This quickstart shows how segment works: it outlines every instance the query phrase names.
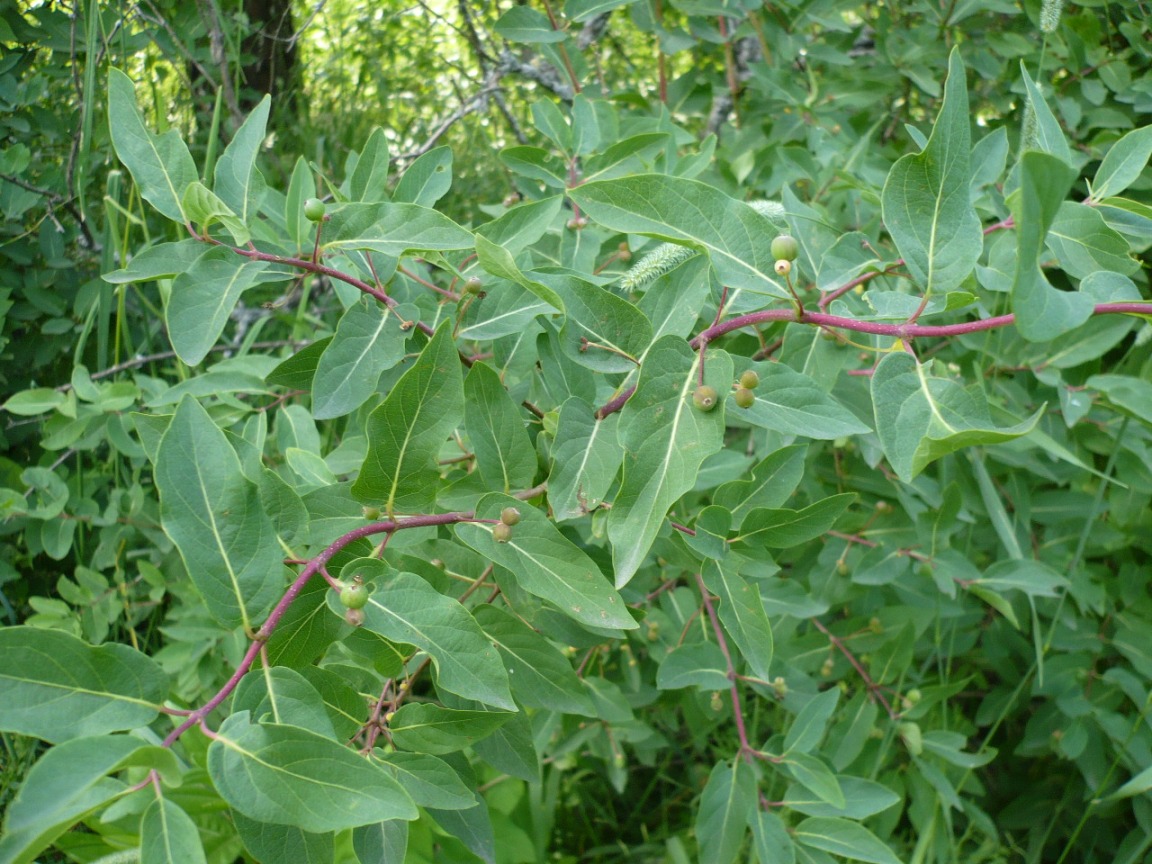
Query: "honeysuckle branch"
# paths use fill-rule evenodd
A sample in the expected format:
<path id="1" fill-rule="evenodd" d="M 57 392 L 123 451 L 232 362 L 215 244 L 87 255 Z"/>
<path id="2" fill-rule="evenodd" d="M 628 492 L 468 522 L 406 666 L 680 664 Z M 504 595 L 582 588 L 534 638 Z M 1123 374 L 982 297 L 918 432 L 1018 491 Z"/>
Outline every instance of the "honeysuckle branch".
<path id="1" fill-rule="evenodd" d="M 828 638 L 831 644 L 846 658 L 863 680 L 869 692 L 884 708 L 892 720 L 898 720 L 899 716 L 885 696 L 880 688 L 855 656 L 842 640 L 834 634 L 816 618 L 810 619 L 815 627 Z"/>
<path id="2" fill-rule="evenodd" d="M 215 695 L 199 708 L 188 713 L 185 720 L 164 739 L 162 746 L 170 747 L 189 729 L 202 723 L 232 692 L 252 667 L 264 646 L 290 607 L 311 579 L 324 571 L 329 561 L 346 546 L 360 539 L 379 534 L 391 535 L 400 530 L 477 521 L 473 511 L 456 511 L 440 514 L 422 514 L 374 522 L 348 532 L 335 540 L 319 554 L 312 558 L 292 583 L 253 638 L 252 642 L 234 673 Z M 547 483 L 513 493 L 513 497 L 527 500 L 543 493 L 547 488 Z"/>
<path id="3" fill-rule="evenodd" d="M 771 309 L 740 315 L 704 330 L 689 343 L 695 349 L 733 331 L 769 322 L 787 321 L 905 339 L 917 337 L 950 337 L 1011 326 L 1017 320 L 1014 313 L 977 320 L 944 325 L 896 324 L 859 320 L 825 313 L 805 312 L 798 316 L 793 309 Z M 1114 314 L 1135 314 L 1152 315 L 1152 301 L 1096 304 L 1093 315 Z"/>
<path id="4" fill-rule="evenodd" d="M 730 693 L 734 715 L 742 756 L 756 752 L 749 742 L 741 705 L 736 673 L 729 648 L 710 595 L 701 575 L 697 573 L 695 577 L 702 599 L 705 611 L 717 640 L 718 645 L 725 659 L 727 679 L 731 682 Z"/>
<path id="5" fill-rule="evenodd" d="M 259 250 L 230 246 L 208 236 L 193 235 L 202 241 L 226 247 L 237 254 L 252 260 L 285 265 L 316 274 L 342 281 L 375 298 L 390 309 L 394 309 L 400 304 L 383 290 L 345 272 L 311 260 L 260 252 Z M 424 322 L 416 321 L 415 326 L 428 336 L 434 335 L 434 329 Z"/>

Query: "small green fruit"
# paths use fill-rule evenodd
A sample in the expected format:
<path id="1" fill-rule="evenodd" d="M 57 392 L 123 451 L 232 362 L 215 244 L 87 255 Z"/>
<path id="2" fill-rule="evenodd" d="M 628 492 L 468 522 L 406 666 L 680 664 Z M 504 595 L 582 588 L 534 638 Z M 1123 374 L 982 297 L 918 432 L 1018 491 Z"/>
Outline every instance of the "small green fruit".
<path id="1" fill-rule="evenodd" d="M 693 401 L 696 407 L 701 411 L 708 412 L 714 409 L 718 401 L 718 396 L 716 391 L 713 387 L 706 385 L 701 385 L 693 392 Z"/>
<path id="2" fill-rule="evenodd" d="M 309 221 L 315 222 L 319 222 L 324 219 L 326 211 L 326 206 L 324 202 L 317 198 L 308 198 L 304 204 L 304 214 Z"/>
<path id="3" fill-rule="evenodd" d="M 501 512 L 500 519 L 503 524 L 510 527 L 518 524 L 521 520 L 521 513 L 516 507 L 506 507 Z"/>
<path id="4" fill-rule="evenodd" d="M 740 377 L 739 382 L 740 386 L 749 390 L 753 390 L 759 385 L 760 381 L 758 374 L 754 370 L 748 369 Z"/>
<path id="5" fill-rule="evenodd" d="M 473 276 L 467 279 L 464 284 L 464 289 L 467 293 L 477 295 L 482 292 L 483 284 L 482 280 L 479 277 Z"/>
<path id="6" fill-rule="evenodd" d="M 512 530 L 511 526 L 503 522 L 494 525 L 492 533 L 493 539 L 499 543 L 508 543 L 512 536 Z"/>
<path id="7" fill-rule="evenodd" d="M 374 506 L 366 505 L 362 507 L 362 513 L 365 519 L 372 520 L 378 520 L 382 516 L 380 509 Z"/>
<path id="8" fill-rule="evenodd" d="M 777 274 L 781 276 L 786 276 L 792 271 L 792 262 L 786 259 L 779 259 L 775 262 L 774 269 Z"/>
<path id="9" fill-rule="evenodd" d="M 363 608 L 367 605 L 369 598 L 369 592 L 366 586 L 358 579 L 344 585 L 340 592 L 340 602 L 348 609 L 358 610 Z"/>
<path id="10" fill-rule="evenodd" d="M 777 260 L 781 260 L 794 261 L 798 256 L 799 249 L 797 240 L 793 237 L 789 235 L 779 235 L 772 241 L 770 249 L 772 257 Z"/>
<path id="11" fill-rule="evenodd" d="M 359 627 L 365 622 L 365 614 L 361 609 L 349 608 L 345 612 L 345 622 L 354 627 Z"/>
<path id="12" fill-rule="evenodd" d="M 735 390 L 734 400 L 739 407 L 746 409 L 751 407 L 755 401 L 755 395 L 751 390 L 744 387 Z"/>

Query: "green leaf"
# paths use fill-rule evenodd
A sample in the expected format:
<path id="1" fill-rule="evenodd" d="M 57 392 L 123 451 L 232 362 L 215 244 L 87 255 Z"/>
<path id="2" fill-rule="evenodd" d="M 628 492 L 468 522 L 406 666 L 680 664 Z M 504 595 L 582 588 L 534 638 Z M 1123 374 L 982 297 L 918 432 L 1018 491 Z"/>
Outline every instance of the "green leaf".
<path id="1" fill-rule="evenodd" d="M 323 231 L 322 248 L 330 252 L 366 250 L 397 258 L 414 251 L 446 251 L 470 248 L 473 243 L 472 234 L 439 212 L 416 204 L 396 203 L 347 203 L 332 209 Z"/>
<path id="2" fill-rule="evenodd" d="M 680 244 L 708 254 L 720 281 L 731 288 L 787 299 L 791 296 L 777 280 L 769 247 L 771 239 L 777 232 L 771 221 L 743 202 L 735 200 L 713 186 L 692 180 L 664 175 L 650 174 L 586 183 L 569 191 L 569 195 L 592 219 L 611 230 L 641 234 Z"/>
<path id="3" fill-rule="evenodd" d="M 608 373 L 633 371 L 652 340 L 652 329 L 650 323 L 636 306 L 602 288 L 574 277 L 541 275 L 541 279 L 556 291 L 563 302 L 566 315 L 560 338 L 562 348 L 571 360 L 596 371 Z"/>
<path id="4" fill-rule="evenodd" d="M 535 475 L 537 464 L 536 454 L 528 435 L 519 409 L 503 386 L 499 375 L 483 362 L 475 362 L 464 381 L 465 428 L 476 459 L 476 466 L 486 487 L 507 493 L 530 487 Z"/>
<path id="5" fill-rule="evenodd" d="M 274 273 L 267 273 L 268 263 L 249 260 L 223 247 L 211 247 L 202 253 L 190 267 L 175 278 L 165 313 L 165 322 L 173 348 L 182 361 L 192 366 L 198 365 L 216 343 L 224 329 L 242 293 L 252 286 L 268 279 L 261 277 L 284 278 Z"/>
<path id="6" fill-rule="evenodd" d="M 839 689 L 833 688 L 811 698 L 799 712 L 789 729 L 783 745 L 785 755 L 793 752 L 809 753 L 818 745 L 824 734 L 828 722 L 835 710 L 839 697 Z"/>
<path id="7" fill-rule="evenodd" d="M 752 818 L 753 843 L 759 864 L 796 864 L 796 849 L 793 839 L 779 816 L 767 810 L 758 809 Z"/>
<path id="8" fill-rule="evenodd" d="M 357 409 L 375 393 L 378 380 L 382 373 L 392 368 L 404 358 L 410 333 L 409 319 L 420 314 L 415 306 L 404 304 L 394 310 L 389 309 L 373 297 L 363 296 L 345 311 L 337 326 L 336 333 L 318 361 L 311 389 L 313 393 L 312 409 L 315 419 L 327 419 L 343 416 Z"/>
<path id="9" fill-rule="evenodd" d="M 755 363 L 748 366 L 760 375 L 760 384 L 754 392 L 755 400 L 748 409 L 739 408 L 733 400 L 733 392 L 728 395 L 728 409 L 732 416 L 757 426 L 790 435 L 799 435 L 821 440 L 832 440 L 850 435 L 867 433 L 871 430 L 850 411 L 830 396 L 811 378 L 780 363 Z"/>
<path id="10" fill-rule="evenodd" d="M 329 738 L 335 738 L 336 734 L 318 691 L 300 672 L 286 667 L 265 667 L 256 674 L 246 675 L 234 691 L 232 705 L 232 712 L 246 711 L 259 722 L 265 721 L 304 728 Z"/>
<path id="11" fill-rule="evenodd" d="M 837 778 L 823 761 L 815 756 L 799 752 L 790 753 L 781 764 L 791 777 L 823 801 L 837 808 L 844 808 L 846 804 L 845 796 Z"/>
<path id="12" fill-rule="evenodd" d="M 214 174 L 214 192 L 247 227 L 253 225 L 266 188 L 264 178 L 255 165 L 257 156 L 264 141 L 272 97 L 265 95 L 240 126 L 215 165 Z M 237 238 L 238 245 L 246 242 Z"/>
<path id="13" fill-rule="evenodd" d="M 1072 165 L 1072 153 L 1058 121 L 1047 104 L 1040 89 L 1029 75 L 1023 59 L 1020 63 L 1021 74 L 1025 85 L 1029 105 L 1034 114 L 1035 122 L 1035 140 L 1024 141 L 1022 147 L 1033 148 L 1054 157 L 1066 166 Z"/>
<path id="14" fill-rule="evenodd" d="M 194 261 L 204 253 L 206 245 L 201 241 L 190 238 L 176 242 L 166 242 L 147 247 L 133 256 L 126 267 L 102 275 L 103 280 L 113 284 L 124 284 L 136 282 L 150 281 L 163 278 L 172 278 L 190 268 Z"/>
<path id="15" fill-rule="evenodd" d="M 729 689 L 732 683 L 728 678 L 727 664 L 720 648 L 712 642 L 699 642 L 679 646 L 670 651 L 660 663 L 656 677 L 656 688 L 664 690 L 694 687 L 708 691 L 720 691 Z"/>
<path id="16" fill-rule="evenodd" d="M 1131 376 L 1114 374 L 1092 375 L 1086 382 L 1086 386 L 1101 393 L 1116 407 L 1152 426 L 1152 382 Z"/>
<path id="17" fill-rule="evenodd" d="M 3 409 L 18 416 L 34 416 L 56 410 L 66 403 L 67 397 L 63 392 L 50 388 L 34 388 L 19 392 L 9 398 L 3 405 Z"/>
<path id="18" fill-rule="evenodd" d="M 555 443 L 552 449 L 552 466 L 548 481 L 548 498 L 556 521 L 576 519 L 596 510 L 601 504 L 618 472 L 624 452 L 617 438 L 619 414 L 614 413 L 600 420 L 596 419 L 592 406 L 576 396 L 564 401 L 560 410 Z"/>
<path id="19" fill-rule="evenodd" d="M 1047 243 L 1056 255 L 1064 271 L 1079 280 L 1105 270 L 1130 275 L 1140 269 L 1140 263 L 1129 254 L 1129 244 L 1119 233 L 1108 226 L 1098 209 L 1076 202 L 1065 201 L 1060 207 L 1047 235 Z"/>
<path id="20" fill-rule="evenodd" d="M 0 838 L 0 864 L 30 864 L 60 836 L 86 815 L 129 792 L 128 783 L 106 776 L 130 766 L 161 769 L 167 776 L 176 777 L 178 770 L 176 760 L 170 750 L 148 744 L 132 736 L 97 736 L 74 739 L 51 748 L 28 771 L 7 810 Z"/>
<path id="21" fill-rule="evenodd" d="M 743 845 L 749 820 L 755 812 L 757 806 L 756 783 L 751 767 L 742 756 L 737 756 L 732 765 L 722 761 L 713 767 L 701 796 L 695 827 L 701 864 L 730 864 L 735 861 Z"/>
<path id="22" fill-rule="evenodd" d="M 182 208 L 188 222 L 200 227 L 200 233 L 207 235 L 212 224 L 218 220 L 228 230 L 237 245 L 248 244 L 251 235 L 247 227 L 236 215 L 229 206 L 200 182 L 196 181 L 186 187 L 182 200 Z"/>
<path id="23" fill-rule="evenodd" d="M 89 646 L 66 632 L 25 627 L 0 628 L 0 730 L 28 735 L 55 743 L 74 738 L 137 728 L 151 723 L 168 693 L 167 674 L 149 657 L 124 645 Z"/>
<path id="24" fill-rule="evenodd" d="M 653 544 L 671 506 L 693 487 L 702 462 L 722 447 L 724 430 L 723 405 L 705 413 L 693 405 L 693 393 L 699 381 L 700 356 L 679 337 L 666 336 L 654 343 L 645 358 L 636 391 L 623 408 L 618 434 L 625 451 L 622 482 L 608 519 L 608 535 L 611 542 L 617 588 L 630 582 Z M 722 388 L 732 379 L 732 363 L 728 353 L 708 349 L 705 380 L 718 382 Z"/>
<path id="25" fill-rule="evenodd" d="M 1019 590 L 1032 597 L 1058 597 L 1063 589 L 1069 587 L 1070 581 L 1051 567 L 1039 561 L 1020 559 L 999 561 L 987 569 L 982 578 L 972 583 L 994 591 Z"/>
<path id="26" fill-rule="evenodd" d="M 1030 418 L 1010 427 L 996 427 L 992 423 L 987 403 L 979 391 L 965 389 L 952 380 L 934 377 L 913 357 L 902 351 L 887 354 L 878 365 L 872 379 L 872 393 L 877 431 L 886 456 L 900 478 L 908 483 L 929 464 L 942 456 L 968 446 L 997 443 L 1014 439 L 1026 434 L 1036 425 L 1045 409 L 1043 405 Z"/>
<path id="27" fill-rule="evenodd" d="M 731 543 L 742 542 L 772 548 L 790 548 L 810 541 L 825 534 L 856 498 L 856 493 L 842 493 L 821 500 L 801 510 L 765 508 L 752 509 L 742 523 L 740 536 L 731 539 Z"/>
<path id="28" fill-rule="evenodd" d="M 364 627 L 394 642 L 410 644 L 426 652 L 433 662 L 438 686 L 460 696 L 514 712 L 515 706 L 508 688 L 508 677 L 497 652 L 466 608 L 454 599 L 440 593 L 415 574 L 390 570 L 386 564 L 376 559 L 365 558 L 354 562 L 359 571 L 367 575 L 383 573 L 375 579 L 376 589 L 364 610 L 365 616 Z M 338 608 L 338 600 L 332 596 L 330 603 L 332 608 Z"/>
<path id="29" fill-rule="evenodd" d="M 631 629 L 637 626 L 624 601 L 588 555 L 567 539 L 541 511 L 506 495 L 492 493 L 481 498 L 476 510 L 476 518 L 496 520 L 505 507 L 515 507 L 521 512 L 521 522 L 512 528 L 512 536 L 507 543 L 498 543 L 492 537 L 492 525 L 478 522 L 457 524 L 456 531 L 461 540 L 500 566 L 507 568 L 516 576 L 518 585 L 526 591 L 551 603 L 571 618 L 594 627 L 614 629 Z"/>
<path id="30" fill-rule="evenodd" d="M 845 806 L 834 807 L 798 786 L 791 786 L 784 797 L 786 807 L 809 816 L 829 816 L 856 819 L 864 819 L 888 809 L 900 803 L 902 797 L 880 783 L 852 776 L 840 775 L 838 780 L 845 797 Z"/>
<path id="31" fill-rule="evenodd" d="M 535 243 L 544 235 L 561 211 L 564 200 L 563 195 L 556 195 L 541 199 L 518 204 L 497 218 L 478 227 L 475 234 L 501 247 L 511 255 L 517 255 L 530 245 Z"/>
<path id="32" fill-rule="evenodd" d="M 459 359 L 452 337 L 450 321 L 444 321 L 415 363 L 396 383 L 382 404 L 371 413 L 367 422 L 368 452 L 352 491 L 359 500 L 378 505 L 388 514 L 428 512 L 434 505 L 440 471 L 435 461 L 444 441 L 460 422 L 463 402 L 463 384 Z"/>
<path id="33" fill-rule="evenodd" d="M 357 157 L 356 163 L 348 182 L 350 200 L 354 202 L 363 202 L 373 204 L 386 200 L 390 154 L 387 140 L 384 130 L 374 126 L 364 147 Z"/>
<path id="34" fill-rule="evenodd" d="M 541 12 L 526 6 L 514 6 L 505 12 L 496 23 L 495 30 L 497 34 L 508 41 L 534 44 L 563 42 L 567 36 L 564 32 L 553 28 L 547 16 Z"/>
<path id="35" fill-rule="evenodd" d="M 307 391 L 312 389 L 316 369 L 324 352 L 331 343 L 333 337 L 326 337 L 310 344 L 284 360 L 265 376 L 265 382 L 270 385 Z"/>
<path id="36" fill-rule="evenodd" d="M 141 839 L 140 860 L 152 864 L 208 864 L 196 825 L 183 809 L 169 799 L 161 797 L 151 803 L 142 815 L 140 830 Z"/>
<path id="37" fill-rule="evenodd" d="M 1152 765 L 1135 775 L 1108 796 L 1105 800 L 1114 800 L 1142 795 L 1152 789 Z"/>
<path id="38" fill-rule="evenodd" d="M 282 825 L 255 821 L 233 809 L 229 815 L 236 827 L 236 831 L 248 852 L 259 862 L 291 860 L 300 864 L 333 864 L 335 859 L 334 832 L 314 833 L 304 831 L 294 825 Z"/>
<path id="39" fill-rule="evenodd" d="M 564 9 L 565 18 L 574 23 L 581 23 L 602 14 L 623 6 L 631 5 L 636 0 L 567 0 Z"/>
<path id="40" fill-rule="evenodd" d="M 1097 201 L 1122 193 L 1139 178 L 1152 155 L 1152 124 L 1128 132 L 1111 147 L 1099 166 L 1092 184 L 1092 200 Z"/>
<path id="41" fill-rule="evenodd" d="M 155 480 L 160 496 L 160 517 L 165 531 L 176 545 L 188 571 L 210 614 L 223 626 L 254 628 L 252 622 L 268 611 L 283 587 L 282 553 L 273 524 L 262 509 L 258 488 L 243 476 L 238 458 L 226 437 L 196 400 L 186 396 L 181 402 L 162 439 L 155 464 Z"/>
<path id="42" fill-rule="evenodd" d="M 478 233 L 474 238 L 477 257 L 482 268 L 488 273 L 516 283 L 529 292 L 547 303 L 558 311 L 564 311 L 564 305 L 558 294 L 551 288 L 526 276 L 519 268 L 511 252 Z"/>
<path id="43" fill-rule="evenodd" d="M 450 189 L 452 182 L 452 171 L 453 157 L 451 149 L 445 145 L 433 149 L 421 155 L 405 170 L 393 193 L 393 201 L 400 203 L 410 203 L 432 208 Z"/>
<path id="44" fill-rule="evenodd" d="M 185 218 L 181 205 L 185 188 L 197 179 L 197 170 L 188 149 L 175 129 L 170 129 L 158 137 L 145 127 L 137 107 L 134 86 L 130 79 L 118 69 L 113 68 L 109 70 L 108 85 L 109 102 L 108 113 L 111 138 L 117 156 L 131 174 L 143 198 L 148 201 L 163 215 L 182 224 Z"/>
<path id="45" fill-rule="evenodd" d="M 408 823 L 404 821 L 392 820 L 366 826 L 357 827 L 353 831 L 353 843 L 355 852 L 360 864 L 391 864 L 398 861 L 403 861 L 406 853 L 408 837 Z"/>
<path id="46" fill-rule="evenodd" d="M 390 771 L 397 780 L 408 792 L 418 806 L 442 809 L 466 809 L 475 805 L 475 794 L 465 786 L 456 772 L 444 761 L 429 753 L 391 752 L 375 756 L 381 764 Z M 506 718 L 513 715 L 488 715 Z M 408 705 L 401 708 L 399 713 L 412 706 Z"/>
<path id="47" fill-rule="evenodd" d="M 446 708 L 431 703 L 408 703 L 401 707 L 388 722 L 389 733 L 397 747 L 420 752 L 441 755 L 464 749 L 491 734 L 513 715 L 506 713 L 491 712 L 480 710 L 462 710 Z"/>
<path id="48" fill-rule="evenodd" d="M 926 292 L 945 293 L 959 286 L 973 270 L 982 250 L 983 242 L 980 221 L 970 200 L 970 119 L 964 67 L 958 47 L 951 52 L 943 103 L 927 145 L 921 153 L 904 155 L 892 167 L 883 189 L 883 211 L 884 221 L 913 278 Z"/>
<path id="49" fill-rule="evenodd" d="M 1051 286 L 1041 271 L 1039 263 L 1045 238 L 1076 176 L 1076 172 L 1057 158 L 1044 153 L 1026 152 L 1020 159 L 1020 187 L 1007 199 L 1015 220 L 1018 241 L 1017 264 L 1012 287 L 1012 307 L 1016 315 L 1016 326 L 1021 335 L 1030 341 L 1048 341 L 1081 325 L 1091 316 L 1094 305 L 1089 297 L 1076 293 L 1059 291 Z"/>
<path id="50" fill-rule="evenodd" d="M 797 843 L 857 861 L 870 862 L 874 864 L 901 864 L 900 860 L 887 845 L 867 829 L 857 823 L 834 817 L 811 817 L 798 824 L 792 832 Z"/>
<path id="51" fill-rule="evenodd" d="M 564 162 L 552 153 L 540 147 L 522 145 L 505 148 L 499 154 L 500 161 L 514 173 L 532 180 L 539 181 L 555 189 L 564 189 L 567 184 L 567 174 Z"/>
<path id="52" fill-rule="evenodd" d="M 473 613 L 477 622 L 497 647 L 508 670 L 512 692 L 518 703 L 530 707 L 586 716 L 595 716 L 595 711 L 590 698 L 567 658 L 546 639 L 518 618 L 499 608 L 489 605 L 480 605 Z"/>
<path id="53" fill-rule="evenodd" d="M 728 509 L 732 514 L 733 527 L 739 529 L 749 512 L 757 508 L 778 508 L 793 494 L 803 477 L 805 460 L 808 450 L 807 444 L 794 444 L 774 451 L 753 468 L 751 479 L 730 481 L 717 488 L 713 498 L 714 504 Z"/>
<path id="54" fill-rule="evenodd" d="M 308 199 L 316 196 L 316 186 L 306 159 L 301 155 L 296 161 L 291 177 L 285 203 L 285 221 L 289 236 L 297 249 L 303 249 L 312 239 L 316 229 L 314 223 L 307 219 L 304 213 L 304 204 Z"/>
<path id="55" fill-rule="evenodd" d="M 771 627 L 757 585 L 742 578 L 733 566 L 726 561 L 707 561 L 704 566 L 702 575 L 707 589 L 719 597 L 720 602 L 718 612 L 721 621 L 739 648 L 752 673 L 762 681 L 771 681 L 769 671 L 774 651 L 774 641 Z"/>
<path id="56" fill-rule="evenodd" d="M 252 724 L 246 711 L 226 718 L 208 749 L 207 765 L 214 786 L 228 804 L 255 821 L 294 826 L 315 833 L 340 830 L 390 819 L 416 819 L 417 810 L 402 786 L 383 768 L 330 739 L 301 728 L 276 724 Z"/>

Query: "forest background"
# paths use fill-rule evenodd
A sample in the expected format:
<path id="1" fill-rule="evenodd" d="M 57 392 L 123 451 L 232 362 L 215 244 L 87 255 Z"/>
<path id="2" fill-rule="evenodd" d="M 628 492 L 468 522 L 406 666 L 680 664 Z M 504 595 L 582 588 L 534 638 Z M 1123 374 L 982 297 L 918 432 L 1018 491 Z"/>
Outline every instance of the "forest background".
<path id="1" fill-rule="evenodd" d="M 535 0 L 527 3 L 234 0 L 16 3 L 0 8 L 0 442 L 0 861 L 529 862 L 1152 862 L 1152 309 L 1148 278 L 1152 232 L 1152 9 L 1145 1 Z"/>

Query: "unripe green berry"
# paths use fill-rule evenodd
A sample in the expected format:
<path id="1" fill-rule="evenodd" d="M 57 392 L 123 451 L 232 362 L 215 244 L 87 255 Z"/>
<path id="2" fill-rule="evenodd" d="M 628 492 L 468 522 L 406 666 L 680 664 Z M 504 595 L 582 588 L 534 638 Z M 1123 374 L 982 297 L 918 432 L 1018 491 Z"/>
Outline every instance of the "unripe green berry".
<path id="1" fill-rule="evenodd" d="M 366 505 L 362 507 L 362 513 L 365 518 L 369 520 L 377 520 L 381 517 L 381 512 L 379 508 L 374 506 Z"/>
<path id="2" fill-rule="evenodd" d="M 849 566 L 845 561 L 839 561 L 837 565 L 837 571 L 838 575 L 845 577 L 850 575 L 851 570 Z"/>
<path id="3" fill-rule="evenodd" d="M 504 522 L 500 522 L 493 526 L 492 535 L 494 540 L 499 543 L 508 543 L 512 536 L 512 527 Z"/>
<path id="4" fill-rule="evenodd" d="M 780 259 L 775 262 L 774 269 L 777 274 L 781 276 L 786 276 L 791 272 L 792 264 L 788 259 Z"/>
<path id="5" fill-rule="evenodd" d="M 364 623 L 365 615 L 362 609 L 351 608 L 347 608 L 345 612 L 345 622 L 354 627 L 359 627 Z"/>
<path id="6" fill-rule="evenodd" d="M 739 407 L 746 409 L 751 407 L 755 401 L 755 395 L 751 390 L 744 387 L 735 390 L 734 400 Z"/>
<path id="7" fill-rule="evenodd" d="M 795 238 L 789 235 L 779 235 L 772 241 L 770 249 L 772 257 L 777 260 L 786 260 L 790 262 L 795 260 L 798 256 L 798 243 Z"/>
<path id="8" fill-rule="evenodd" d="M 317 198 L 308 198 L 304 204 L 304 214 L 307 219 L 312 222 L 319 222 L 324 219 L 326 211 L 326 206 L 324 202 Z"/>
<path id="9" fill-rule="evenodd" d="M 740 386 L 746 389 L 753 390 L 759 385 L 760 380 L 758 374 L 753 370 L 749 369 L 742 373 L 739 380 Z"/>
<path id="10" fill-rule="evenodd" d="M 361 609 L 367 605 L 369 598 L 369 592 L 366 586 L 358 578 L 353 581 L 344 585 L 341 589 L 340 594 L 340 600 L 343 606 L 349 609 Z"/>
<path id="11" fill-rule="evenodd" d="M 514 526 L 521 521 L 521 513 L 516 507 L 506 507 L 501 511 L 500 518 L 501 522 L 507 526 Z"/>
<path id="12" fill-rule="evenodd" d="M 693 392 L 693 401 L 696 407 L 701 411 L 708 412 L 714 409 L 718 401 L 718 396 L 716 391 L 713 387 L 706 385 L 701 385 Z"/>
<path id="13" fill-rule="evenodd" d="M 481 294 L 483 283 L 479 277 L 473 276 L 467 279 L 464 284 L 464 289 L 467 293 L 474 294 Z"/>
<path id="14" fill-rule="evenodd" d="M 720 712 L 723 708 L 723 704 L 720 692 L 715 690 L 711 695 L 710 702 L 710 707 L 713 712 Z"/>

